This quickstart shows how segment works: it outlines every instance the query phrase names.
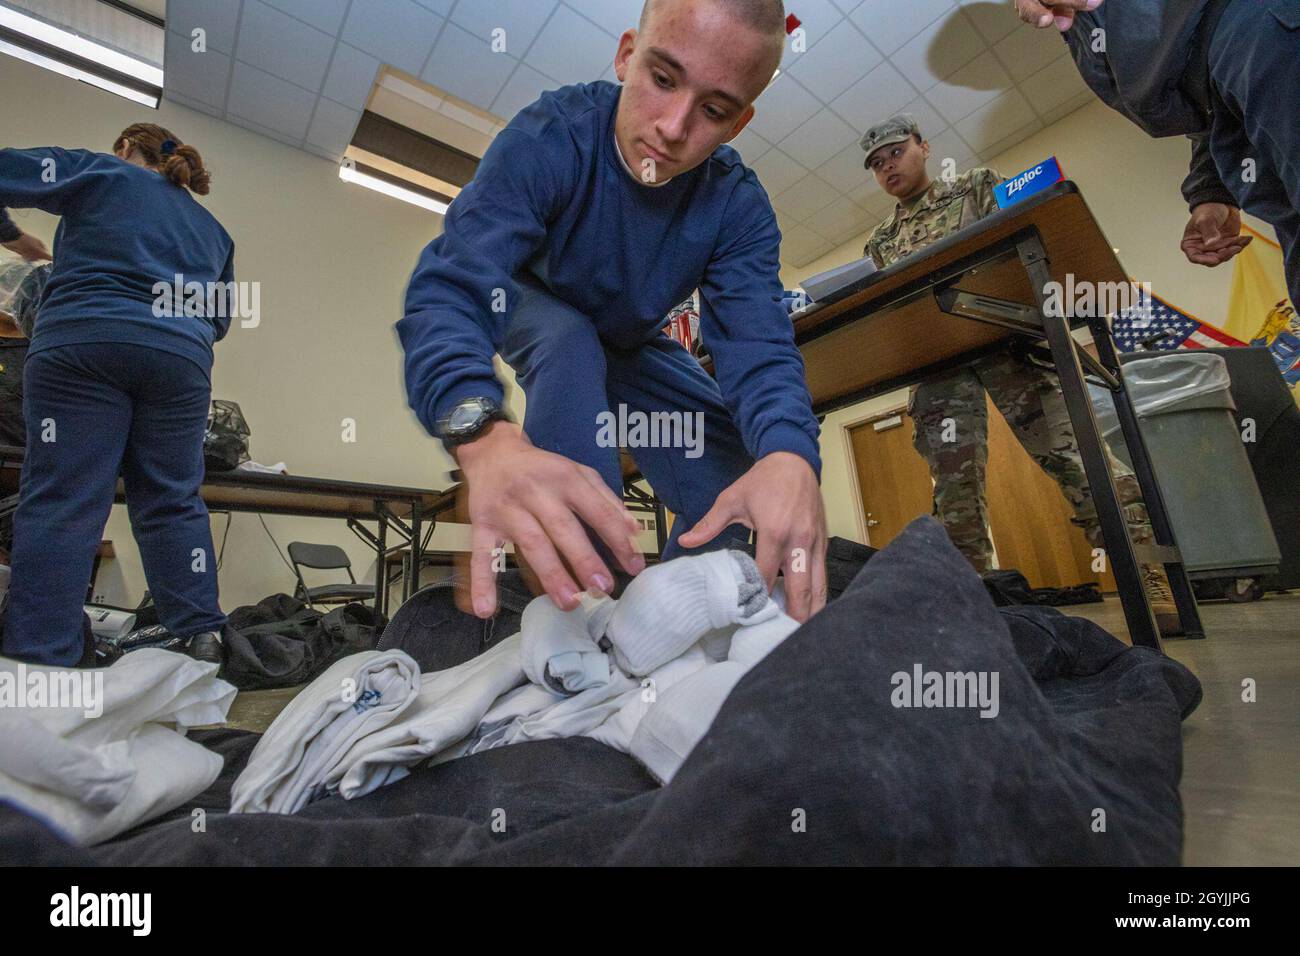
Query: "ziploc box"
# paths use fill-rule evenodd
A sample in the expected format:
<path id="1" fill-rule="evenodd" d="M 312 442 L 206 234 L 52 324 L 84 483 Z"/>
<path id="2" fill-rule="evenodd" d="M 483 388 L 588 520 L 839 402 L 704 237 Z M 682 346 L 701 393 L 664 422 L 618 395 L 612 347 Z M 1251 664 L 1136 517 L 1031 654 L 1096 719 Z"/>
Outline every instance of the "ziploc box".
<path id="1" fill-rule="evenodd" d="M 1045 190 L 1055 183 L 1062 181 L 1064 177 L 1057 160 L 1054 156 L 1039 164 L 1009 178 L 995 187 L 995 197 L 999 208 L 1005 208 Z"/>

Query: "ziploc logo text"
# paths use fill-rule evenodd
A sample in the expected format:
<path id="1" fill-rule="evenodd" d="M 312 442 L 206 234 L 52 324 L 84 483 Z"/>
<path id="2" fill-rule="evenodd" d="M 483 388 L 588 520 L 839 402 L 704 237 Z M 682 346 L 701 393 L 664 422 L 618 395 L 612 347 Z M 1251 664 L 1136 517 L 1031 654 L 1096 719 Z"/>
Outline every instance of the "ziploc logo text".
<path id="1" fill-rule="evenodd" d="M 1064 178 L 1059 165 L 1054 156 L 1012 177 L 995 187 L 995 197 L 999 207 L 1003 208 L 1025 199 L 1046 189 Z"/>

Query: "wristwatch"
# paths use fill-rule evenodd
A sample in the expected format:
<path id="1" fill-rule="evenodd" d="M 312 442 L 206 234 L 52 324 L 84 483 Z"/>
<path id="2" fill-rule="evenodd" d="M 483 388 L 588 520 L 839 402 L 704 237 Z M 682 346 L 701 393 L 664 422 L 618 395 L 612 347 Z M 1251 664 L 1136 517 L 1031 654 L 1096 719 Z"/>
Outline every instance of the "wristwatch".
<path id="1" fill-rule="evenodd" d="M 454 406 L 445 418 L 439 419 L 436 424 L 438 436 L 448 448 L 465 444 L 477 438 L 495 421 L 511 421 L 509 414 L 496 399 L 484 397 L 473 397 L 464 399 Z"/>

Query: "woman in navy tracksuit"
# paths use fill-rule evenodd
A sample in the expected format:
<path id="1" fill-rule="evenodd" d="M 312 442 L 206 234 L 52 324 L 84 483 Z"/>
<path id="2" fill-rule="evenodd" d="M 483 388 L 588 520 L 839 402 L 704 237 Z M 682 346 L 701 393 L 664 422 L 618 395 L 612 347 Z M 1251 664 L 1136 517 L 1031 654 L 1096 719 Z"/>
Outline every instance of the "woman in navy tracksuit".
<path id="1" fill-rule="evenodd" d="M 233 241 L 219 222 L 190 195 L 209 193 L 209 176 L 197 151 L 160 126 L 138 123 L 121 132 L 110 154 L 54 148 L 0 150 L 0 243 L 31 253 L 41 244 L 16 229 L 3 207 L 34 207 L 62 217 L 55 237 L 55 263 L 40 308 L 24 369 L 24 415 L 27 436 L 3 637 L 3 656 L 42 664 L 86 667 L 94 658 L 83 643 L 82 610 L 95 552 L 111 507 L 117 477 L 123 477 L 131 524 L 160 620 L 173 635 L 188 639 L 191 655 L 220 663 L 225 617 L 220 610 L 208 512 L 198 494 L 203 475 L 202 446 L 210 401 L 213 343 L 225 336 L 231 311 L 219 294 L 173 300 L 172 289 L 197 281 L 206 292 L 220 293 L 215 283 L 233 283 Z"/>

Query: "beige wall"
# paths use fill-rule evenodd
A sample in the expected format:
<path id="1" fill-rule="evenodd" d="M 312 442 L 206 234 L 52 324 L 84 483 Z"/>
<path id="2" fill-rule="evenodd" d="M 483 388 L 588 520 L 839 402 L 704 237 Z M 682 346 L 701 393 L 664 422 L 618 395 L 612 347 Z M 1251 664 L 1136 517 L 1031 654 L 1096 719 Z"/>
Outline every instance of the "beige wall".
<path id="1" fill-rule="evenodd" d="M 1082 195 L 1131 276 L 1150 284 L 1155 293 L 1178 307 L 1211 323 L 1222 324 L 1227 309 L 1233 265 L 1229 264 L 1212 269 L 1188 263 L 1178 246 L 1189 215 L 1179 189 L 1187 169 L 1190 146 L 1184 138 L 1153 139 L 1098 101 L 1074 112 L 995 158 L 989 165 L 1007 177 L 1055 154 L 1066 176 L 1079 184 Z M 831 533 L 865 542 L 859 516 L 860 504 L 851 462 L 845 455 L 845 425 L 905 402 L 905 390 L 833 413 L 823 425 L 821 447 L 824 460 L 822 481 Z M 784 288 L 795 289 L 801 279 L 861 257 L 868 231 L 804 267 L 782 269 Z M 1250 216 L 1248 222 L 1265 235 L 1274 236 L 1272 228 Z M 932 157 L 932 173 L 937 172 L 936 157 Z"/>

